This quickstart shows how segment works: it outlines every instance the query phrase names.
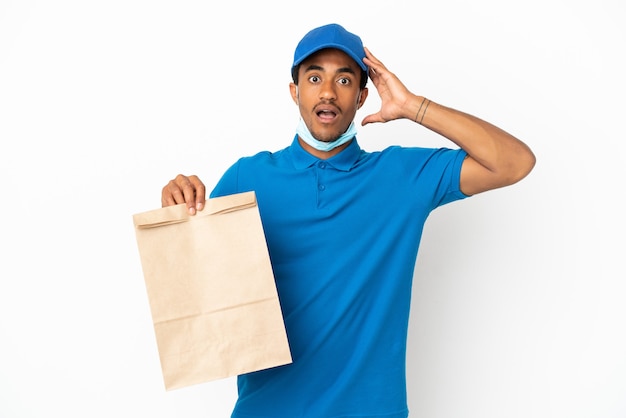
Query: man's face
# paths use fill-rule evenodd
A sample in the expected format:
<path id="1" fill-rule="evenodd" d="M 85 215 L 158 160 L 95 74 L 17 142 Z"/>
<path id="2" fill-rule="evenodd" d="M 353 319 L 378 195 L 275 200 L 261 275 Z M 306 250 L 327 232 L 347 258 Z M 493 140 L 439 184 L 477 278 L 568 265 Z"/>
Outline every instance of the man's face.
<path id="1" fill-rule="evenodd" d="M 367 96 L 367 89 L 360 91 L 359 86 L 361 70 L 357 63 L 345 53 L 336 49 L 324 49 L 312 55 L 301 63 L 299 70 L 298 87 L 291 82 L 290 88 L 293 100 L 298 104 L 301 116 L 313 136 L 320 141 L 331 142 L 335 140 L 346 131 Z"/>

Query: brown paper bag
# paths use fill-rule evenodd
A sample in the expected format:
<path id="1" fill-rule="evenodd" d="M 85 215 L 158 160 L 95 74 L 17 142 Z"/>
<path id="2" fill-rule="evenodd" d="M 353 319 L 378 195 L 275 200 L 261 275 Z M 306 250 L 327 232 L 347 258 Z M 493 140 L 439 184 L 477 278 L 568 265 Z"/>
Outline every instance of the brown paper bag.
<path id="1" fill-rule="evenodd" d="M 205 208 L 194 216 L 189 216 L 184 203 L 133 215 L 137 241 L 156 337 L 161 366 L 166 390 L 173 389 L 286 364 L 292 361 L 268 252 L 254 192 L 247 192 L 207 200 Z"/>

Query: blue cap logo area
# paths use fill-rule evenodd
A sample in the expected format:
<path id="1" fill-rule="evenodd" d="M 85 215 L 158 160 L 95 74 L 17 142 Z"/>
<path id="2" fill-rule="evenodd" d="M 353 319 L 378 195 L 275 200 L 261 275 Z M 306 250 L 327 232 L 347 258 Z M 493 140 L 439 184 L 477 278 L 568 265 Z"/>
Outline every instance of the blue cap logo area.
<path id="1" fill-rule="evenodd" d="M 363 61 L 365 54 L 363 45 L 359 36 L 349 32 L 339 24 L 329 24 L 314 29 L 307 33 L 302 39 L 297 46 L 294 55 L 294 61 L 292 66 L 292 70 L 309 56 L 318 51 L 328 48 L 332 48 L 340 50 L 344 52 L 357 62 L 357 64 L 365 71 L 369 70 Z"/>

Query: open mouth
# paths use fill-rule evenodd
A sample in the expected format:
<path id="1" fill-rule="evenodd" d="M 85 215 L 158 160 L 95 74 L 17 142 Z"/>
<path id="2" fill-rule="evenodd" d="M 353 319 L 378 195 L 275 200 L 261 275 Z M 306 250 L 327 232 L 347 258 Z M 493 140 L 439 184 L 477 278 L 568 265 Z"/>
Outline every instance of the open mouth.
<path id="1" fill-rule="evenodd" d="M 336 118 L 337 114 L 335 111 L 328 109 L 321 109 L 323 110 L 318 110 L 316 113 L 319 118 L 323 120 L 332 120 Z"/>

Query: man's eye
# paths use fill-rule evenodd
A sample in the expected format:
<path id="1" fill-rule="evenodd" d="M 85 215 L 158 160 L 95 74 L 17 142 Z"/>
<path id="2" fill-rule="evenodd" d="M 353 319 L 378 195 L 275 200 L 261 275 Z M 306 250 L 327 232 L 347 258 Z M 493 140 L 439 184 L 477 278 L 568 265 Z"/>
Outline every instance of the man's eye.
<path id="1" fill-rule="evenodd" d="M 310 81 L 314 83 L 315 83 L 319 82 L 319 77 L 317 76 L 312 76 L 309 78 L 309 82 Z"/>
<path id="2" fill-rule="evenodd" d="M 343 85 L 347 85 L 350 84 L 350 79 L 346 78 L 341 78 L 340 80 L 339 78 L 339 83 Z"/>

